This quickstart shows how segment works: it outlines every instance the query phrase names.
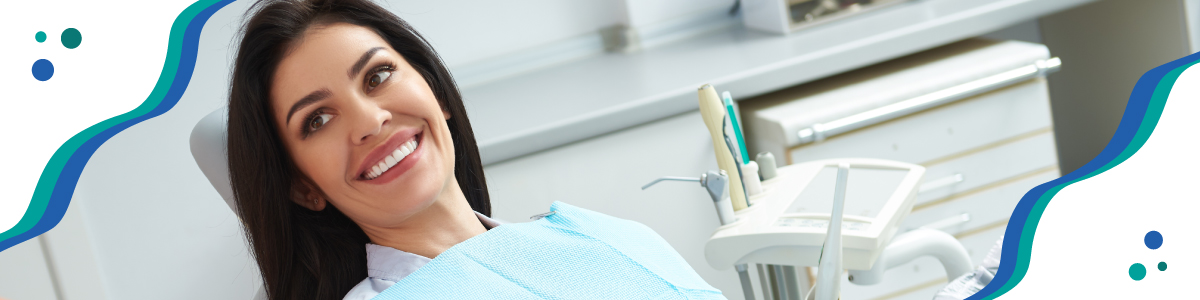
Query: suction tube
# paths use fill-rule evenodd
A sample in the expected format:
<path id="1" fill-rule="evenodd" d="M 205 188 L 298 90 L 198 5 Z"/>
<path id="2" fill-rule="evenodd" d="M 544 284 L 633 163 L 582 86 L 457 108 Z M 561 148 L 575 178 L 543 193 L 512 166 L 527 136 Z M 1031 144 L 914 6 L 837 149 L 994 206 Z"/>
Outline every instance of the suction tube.
<path id="1" fill-rule="evenodd" d="M 842 272 L 842 238 L 841 231 L 848 174 L 850 166 L 848 163 L 839 163 L 838 168 L 837 179 L 835 187 L 833 203 L 826 239 L 821 254 L 815 290 L 816 300 L 837 300 L 840 296 L 840 276 Z"/>

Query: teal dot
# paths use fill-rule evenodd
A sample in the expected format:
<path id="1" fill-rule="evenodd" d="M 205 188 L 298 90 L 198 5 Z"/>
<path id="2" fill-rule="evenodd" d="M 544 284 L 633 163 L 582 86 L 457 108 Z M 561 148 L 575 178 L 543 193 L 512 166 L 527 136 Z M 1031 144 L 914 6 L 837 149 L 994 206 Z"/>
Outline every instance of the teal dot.
<path id="1" fill-rule="evenodd" d="M 61 41 L 64 46 L 69 49 L 73 49 L 79 46 L 82 40 L 81 33 L 77 29 L 73 28 L 69 28 L 64 30 L 61 36 Z"/>
<path id="2" fill-rule="evenodd" d="M 1163 271 L 1165 271 L 1167 268 L 1167 264 L 1164 262 L 1159 262 L 1157 266 L 1158 270 Z"/>
<path id="3" fill-rule="evenodd" d="M 45 41 L 47 37 L 47 36 L 44 31 L 39 31 L 35 34 L 35 38 L 38 43 L 41 43 Z"/>
<path id="4" fill-rule="evenodd" d="M 1136 281 L 1139 281 L 1145 278 L 1147 271 L 1144 265 L 1138 263 L 1134 263 L 1129 269 L 1128 273 L 1131 278 Z"/>

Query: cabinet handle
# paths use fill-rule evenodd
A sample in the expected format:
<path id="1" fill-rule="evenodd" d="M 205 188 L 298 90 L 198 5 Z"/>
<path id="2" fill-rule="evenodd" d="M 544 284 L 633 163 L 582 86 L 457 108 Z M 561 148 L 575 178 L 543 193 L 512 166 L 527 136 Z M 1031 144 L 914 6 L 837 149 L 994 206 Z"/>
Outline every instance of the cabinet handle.
<path id="1" fill-rule="evenodd" d="M 969 213 L 962 213 L 962 214 L 953 216 L 945 219 L 929 223 L 920 227 L 920 228 L 940 230 L 960 225 L 968 222 L 972 219 Z"/>
<path id="2" fill-rule="evenodd" d="M 1040 76 L 1059 70 L 1062 61 L 1056 56 L 1014 69 L 919 96 L 895 103 L 828 122 L 814 124 L 797 132 L 799 140 L 798 145 L 820 142 L 829 137 L 919 112 L 934 107 L 960 100 L 1010 85 L 1014 83 Z"/>
<path id="3" fill-rule="evenodd" d="M 924 193 L 931 190 L 934 190 L 950 186 L 964 181 L 964 176 L 960 173 L 956 173 L 952 175 L 927 182 L 921 185 L 918 190 L 918 193 Z"/>

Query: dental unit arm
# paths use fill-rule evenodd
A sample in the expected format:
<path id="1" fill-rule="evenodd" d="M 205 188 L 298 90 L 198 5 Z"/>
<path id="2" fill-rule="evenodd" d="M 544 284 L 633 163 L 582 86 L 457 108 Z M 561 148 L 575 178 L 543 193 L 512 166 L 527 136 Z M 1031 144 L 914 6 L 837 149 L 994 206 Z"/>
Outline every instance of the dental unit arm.
<path id="1" fill-rule="evenodd" d="M 746 299 L 755 299 L 747 268 L 752 263 L 773 266 L 778 273 L 780 266 L 816 266 L 818 271 L 815 284 L 810 290 L 797 289 L 795 280 L 772 279 L 776 296 L 785 299 L 798 299 L 801 294 L 806 299 L 834 300 L 840 298 L 844 271 L 849 270 L 849 282 L 859 285 L 875 284 L 881 281 L 885 270 L 907 263 L 918 257 L 933 256 L 941 262 L 949 279 L 974 269 L 965 249 L 953 236 L 938 230 L 920 229 L 899 233 L 900 224 L 911 212 L 926 168 L 918 165 L 878 159 L 856 158 L 833 159 L 805 162 L 777 168 L 771 153 L 760 153 L 755 161 L 749 161 L 733 110 L 731 97 L 719 98 L 713 86 L 705 84 L 698 92 L 701 115 L 711 135 L 718 165 L 728 180 L 725 193 L 715 193 L 712 184 L 704 184 L 717 207 L 722 226 L 717 228 L 705 246 L 705 256 L 711 266 L 719 270 L 734 266 L 739 273 Z M 732 217 L 728 205 L 719 204 L 724 198 L 716 195 L 728 195 L 732 206 Z M 851 181 L 850 170 L 853 165 L 856 174 Z M 711 177 L 714 172 L 710 171 L 701 178 Z"/>
<path id="2" fill-rule="evenodd" d="M 806 162 L 778 168 L 776 177 L 763 182 L 763 193 L 750 208 L 735 213 L 738 221 L 717 228 L 705 246 L 705 256 L 710 266 L 720 270 L 735 266 L 741 274 L 742 266 L 750 264 L 817 267 L 816 285 L 810 290 L 794 289 L 803 294 L 816 295 L 810 299 L 838 299 L 845 270 L 849 270 L 850 282 L 860 286 L 880 283 L 885 271 L 923 256 L 933 256 L 941 262 L 949 278 L 972 271 L 973 267 L 965 249 L 953 236 L 939 230 L 921 229 L 899 233 L 899 226 L 911 211 L 925 168 L 918 165 L 878 159 L 847 158 Z M 751 298 L 750 284 L 743 283 L 744 292 Z M 778 281 L 770 284 L 795 285 L 799 283 Z"/>

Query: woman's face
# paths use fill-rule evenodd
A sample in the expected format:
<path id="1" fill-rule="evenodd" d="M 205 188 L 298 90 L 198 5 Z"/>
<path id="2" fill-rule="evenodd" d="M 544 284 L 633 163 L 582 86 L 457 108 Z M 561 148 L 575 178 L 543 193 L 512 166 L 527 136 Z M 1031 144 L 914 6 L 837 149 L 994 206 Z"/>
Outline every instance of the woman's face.
<path id="1" fill-rule="evenodd" d="M 310 209 L 322 210 L 327 200 L 361 226 L 394 227 L 431 204 L 448 188 L 458 188 L 453 177 L 454 150 L 447 124 L 449 114 L 442 109 L 424 78 L 379 36 L 370 29 L 354 25 L 338 23 L 332 25 L 311 27 L 293 46 L 278 66 L 271 87 L 271 104 L 279 134 L 298 169 L 312 181 L 303 183 L 294 200 Z"/>

